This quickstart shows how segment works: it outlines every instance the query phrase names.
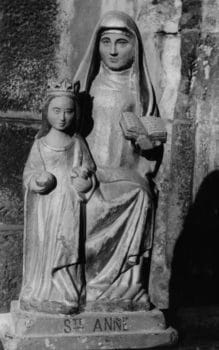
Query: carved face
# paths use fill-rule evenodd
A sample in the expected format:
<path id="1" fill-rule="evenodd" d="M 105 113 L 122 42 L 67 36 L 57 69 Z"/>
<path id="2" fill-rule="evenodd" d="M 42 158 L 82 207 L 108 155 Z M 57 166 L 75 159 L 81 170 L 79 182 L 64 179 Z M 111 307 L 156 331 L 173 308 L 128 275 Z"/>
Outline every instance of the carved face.
<path id="1" fill-rule="evenodd" d="M 103 33 L 100 39 L 99 48 L 100 55 L 101 59 L 106 66 L 111 70 L 116 71 L 121 71 L 128 68 L 132 65 L 134 59 L 135 49 L 135 40 L 133 36 L 128 36 L 122 31 L 117 30 L 116 32 L 107 31 Z"/>
<path id="2" fill-rule="evenodd" d="M 50 102 L 48 110 L 48 116 L 47 118 L 50 125 L 55 129 L 60 131 L 64 131 L 69 128 L 74 118 L 75 114 L 74 102 L 73 101 L 70 97 L 66 96 L 59 96 L 57 97 L 56 97 Z"/>

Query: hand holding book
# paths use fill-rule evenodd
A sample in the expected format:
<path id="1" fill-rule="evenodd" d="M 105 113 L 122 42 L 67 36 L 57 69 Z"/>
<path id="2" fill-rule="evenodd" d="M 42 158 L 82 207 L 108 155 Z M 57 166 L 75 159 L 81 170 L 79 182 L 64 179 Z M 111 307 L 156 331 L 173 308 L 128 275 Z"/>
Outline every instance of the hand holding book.
<path id="1" fill-rule="evenodd" d="M 144 116 L 140 118 L 135 115 L 134 113 L 130 112 L 122 112 L 122 116 L 120 121 L 120 125 L 124 134 L 124 138 L 131 140 L 135 140 L 142 150 L 152 148 L 149 144 L 159 141 L 162 143 L 165 143 L 167 138 L 167 134 L 165 126 L 163 121 L 161 118 L 152 116 Z"/>

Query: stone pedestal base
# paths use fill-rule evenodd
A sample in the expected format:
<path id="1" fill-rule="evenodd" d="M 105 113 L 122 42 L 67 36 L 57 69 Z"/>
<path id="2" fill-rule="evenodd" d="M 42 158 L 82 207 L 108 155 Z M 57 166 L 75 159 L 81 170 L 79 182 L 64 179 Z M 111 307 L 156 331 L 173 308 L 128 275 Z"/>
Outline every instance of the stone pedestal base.
<path id="1" fill-rule="evenodd" d="M 11 330 L 12 334 L 6 336 L 3 340 L 5 350 L 67 350 L 110 349 L 141 349 L 174 344 L 177 338 L 177 334 L 174 329 L 165 327 L 165 321 L 162 312 L 156 309 L 151 311 L 117 312 L 84 312 L 73 316 L 53 315 L 25 312 L 18 309 L 17 303 L 13 303 L 11 312 L 13 327 Z"/>

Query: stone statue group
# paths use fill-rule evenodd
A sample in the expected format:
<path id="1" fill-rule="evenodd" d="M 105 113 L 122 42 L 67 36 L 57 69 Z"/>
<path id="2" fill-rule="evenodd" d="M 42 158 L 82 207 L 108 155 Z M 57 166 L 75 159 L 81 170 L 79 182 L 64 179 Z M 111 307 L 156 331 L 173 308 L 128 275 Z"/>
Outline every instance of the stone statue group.
<path id="1" fill-rule="evenodd" d="M 21 310 L 60 314 L 73 314 L 83 310 L 92 310 L 97 307 L 102 310 L 149 310 L 153 305 L 153 296 L 150 292 L 149 277 L 151 252 L 153 245 L 154 222 L 157 193 L 153 179 L 156 175 L 158 158 L 162 152 L 165 130 L 155 130 L 153 138 L 143 127 L 139 129 L 137 121 L 149 118 L 153 122 L 160 118 L 148 70 L 141 36 L 135 22 L 125 13 L 114 11 L 106 14 L 97 24 L 84 57 L 77 71 L 73 83 L 66 79 L 60 82 L 49 81 L 47 95 L 42 110 L 42 126 L 36 137 L 24 169 L 23 181 L 25 192 L 25 217 L 23 281 L 19 301 Z M 127 127 L 128 137 L 121 126 L 121 117 L 126 111 L 129 116 Z M 90 98 L 91 104 L 86 102 Z"/>

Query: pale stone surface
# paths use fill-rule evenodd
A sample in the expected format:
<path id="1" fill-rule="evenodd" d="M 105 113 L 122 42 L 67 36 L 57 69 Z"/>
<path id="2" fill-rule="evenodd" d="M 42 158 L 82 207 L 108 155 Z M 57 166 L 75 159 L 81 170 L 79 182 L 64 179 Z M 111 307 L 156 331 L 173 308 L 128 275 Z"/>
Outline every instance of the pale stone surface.
<path id="1" fill-rule="evenodd" d="M 203 11 L 203 32 L 218 33 L 219 31 L 219 1 L 217 0 L 204 0 L 202 1 Z"/>
<path id="2" fill-rule="evenodd" d="M 179 25 L 179 21 L 181 16 L 181 12 L 182 4 L 181 0 L 176 0 L 152 1 L 154 0 L 147 1 L 141 0 L 138 4 L 138 11 L 137 20 L 142 23 L 142 31 L 149 33 L 164 32 L 162 33 L 174 34 L 178 32 Z"/>
<path id="3" fill-rule="evenodd" d="M 195 195 L 202 181 L 209 172 L 218 168 L 218 132 L 219 128 L 218 121 L 218 111 L 219 105 L 218 98 L 219 88 L 218 79 L 219 75 L 218 70 L 218 60 L 219 34 L 212 34 L 208 33 L 208 35 L 203 35 L 203 37 L 199 47 L 199 53 L 197 61 L 197 71 L 193 86 L 193 92 L 196 97 L 196 123 L 197 127 L 196 132 L 196 161 L 194 175 L 194 183 L 193 194 Z"/>
<path id="4" fill-rule="evenodd" d="M 175 343 L 175 331 L 170 328 L 166 331 L 162 331 L 158 332 L 154 331 L 153 333 L 141 332 L 122 335 L 118 334 L 106 335 L 102 336 L 97 334 L 98 335 L 91 336 L 87 335 L 83 336 L 64 336 L 56 337 L 52 338 L 48 336 L 44 338 L 40 337 L 30 338 L 26 338 L 21 340 L 17 344 L 17 340 L 8 342 L 5 346 L 5 350 L 46 350 L 50 349 L 55 350 L 94 350 L 105 349 L 109 350 L 120 349 L 130 349 L 130 347 L 138 349 L 144 349 L 157 347 L 162 345 L 166 346 Z"/>
<path id="5" fill-rule="evenodd" d="M 68 333 L 69 328 L 71 334 L 71 319 L 64 319 L 65 328 L 62 332 L 56 329 L 56 322 L 51 325 L 48 318 L 43 323 L 43 318 L 35 325 L 34 317 L 29 318 L 25 315 L 26 320 L 22 324 L 22 318 L 13 313 L 14 321 L 18 316 L 18 327 L 15 323 L 15 336 L 10 343 L 8 341 L 7 346 L 9 350 L 11 346 L 16 348 L 15 345 L 17 342 L 17 349 L 26 348 L 31 345 L 36 348 L 45 347 L 64 349 L 72 348 L 72 341 L 74 338 L 74 348 L 79 348 L 84 349 L 84 345 L 80 345 L 86 340 L 88 344 L 86 347 L 91 349 L 95 347 L 102 348 L 106 347 L 111 348 L 126 348 L 127 346 L 143 348 L 170 344 L 176 339 L 176 332 L 171 329 L 165 329 L 165 324 L 162 313 L 158 312 L 158 319 L 157 319 L 156 310 L 144 314 L 138 313 L 129 313 L 123 312 L 121 315 L 112 313 L 107 315 L 103 313 L 99 314 L 90 313 L 89 315 L 82 315 L 79 323 L 80 329 L 83 319 L 85 320 L 85 336 L 78 335 L 66 337 L 64 333 Z M 161 248 L 158 253 L 154 252 L 155 257 L 160 255 L 165 259 L 165 253 L 163 249 L 165 245 L 165 239 L 162 237 L 157 237 L 157 241 Z M 32 333 L 26 332 L 26 328 L 28 329 L 33 326 L 36 330 Z M 56 335 L 56 337 L 52 338 L 50 329 L 45 329 L 51 327 Z M 88 334 L 93 328 L 93 333 L 102 333 L 96 335 Z M 123 333 L 119 334 L 107 334 L 108 329 L 114 333 Z M 63 69 L 63 72 L 68 72 L 67 67 L 68 63 Z M 63 317 L 58 317 L 57 322 L 63 321 Z M 156 276 L 160 277 L 158 272 L 154 270 Z M 73 17 L 70 16 L 68 26 Z M 70 42 L 66 41 L 66 48 Z M 151 83 L 148 77 L 148 86 Z M 65 59 L 67 63 L 68 60 L 67 55 Z M 128 325 L 128 319 L 132 319 Z M 137 282 L 134 280 L 133 285 Z M 42 333 L 46 330 L 46 334 Z M 151 98 L 154 96 L 151 93 Z M 164 292 L 164 299 L 166 297 Z M 165 274 L 162 275 L 166 278 Z"/>
<path id="6" fill-rule="evenodd" d="M 178 90 L 180 82 L 181 72 L 181 59 L 180 50 L 181 40 L 179 35 L 172 36 L 168 35 L 163 38 L 162 43 L 161 60 L 162 74 L 160 82 L 160 87 L 162 92 L 161 97 L 159 104 L 160 111 L 162 118 L 170 124 L 174 117 L 174 111 L 178 94 Z M 172 134 L 171 130 L 168 130 L 168 135 Z M 168 140 L 170 144 L 170 136 Z"/>
<path id="7" fill-rule="evenodd" d="M 0 332 L 5 350 L 23 350 L 28 349 L 45 350 L 49 348 L 56 350 L 114 349 L 143 348 L 155 347 L 161 345 L 173 345 L 177 339 L 176 331 L 171 328 L 166 328 L 165 321 L 162 313 L 156 309 L 148 312 L 98 313 L 92 312 L 69 316 L 58 315 L 54 316 L 43 314 L 22 312 L 17 309 L 17 304 L 13 303 L 12 318 L 10 314 L 5 314 L 0 321 Z"/>
<path id="8" fill-rule="evenodd" d="M 98 0 L 83 0 L 83 4 L 79 1 L 74 0 L 66 1 L 57 0 L 57 4 L 58 8 L 56 20 L 54 25 L 59 36 L 58 44 L 55 50 L 56 76 L 57 75 L 59 79 L 67 78 L 72 79 L 80 63 L 89 42 L 92 32 L 92 31 L 101 15 L 101 2 Z"/>
<path id="9" fill-rule="evenodd" d="M 135 18 L 136 12 L 137 9 L 139 5 L 138 4 L 137 6 L 135 1 L 123 0 L 102 0 L 101 3 L 101 13 L 102 15 L 107 12 L 112 10 L 116 10 L 121 11 L 128 13 L 131 17 Z"/>
<path id="10" fill-rule="evenodd" d="M 181 1 L 167 1 L 165 2 L 142 2 L 142 6 L 138 16 L 138 24 L 143 36 L 146 55 L 147 55 L 148 65 L 155 91 L 158 101 L 161 117 L 165 120 L 168 133 L 167 143 L 165 145 L 164 157 L 156 181 L 159 191 L 159 199 L 156 217 L 156 223 L 154 245 L 152 256 L 152 263 L 151 268 L 154 280 L 153 285 L 157 290 L 155 294 L 160 296 L 156 303 L 162 308 L 166 308 L 169 304 L 169 288 L 168 286 L 171 274 L 170 266 L 173 249 L 173 244 L 169 245 L 170 249 L 167 252 L 167 241 L 172 242 L 172 238 L 176 237 L 179 231 L 174 231 L 168 232 L 168 210 L 167 203 L 170 203 L 169 195 L 171 186 L 171 174 L 170 167 L 172 152 L 172 124 L 174 117 L 176 103 L 178 96 L 178 92 L 181 76 L 181 38 L 179 33 L 178 35 L 179 22 L 181 14 Z"/>
<path id="11" fill-rule="evenodd" d="M 13 117 L 19 119 L 28 108 L 30 100 L 24 100 L 28 94 L 26 86 L 31 86 L 32 95 L 37 97 L 32 100 L 35 109 L 41 97 L 42 75 L 39 66 L 51 74 L 57 69 L 57 74 L 63 75 L 67 73 L 73 76 L 90 39 L 91 32 L 102 13 L 112 9 L 120 9 L 130 14 L 136 19 L 143 37 L 150 70 L 161 113 L 167 123 L 168 141 L 165 147 L 164 161 L 160 173 L 160 198 L 157 216 L 157 228 L 158 236 L 168 237 L 168 255 L 164 241 L 157 241 L 157 252 L 155 256 L 161 267 L 166 265 L 166 257 L 170 265 L 175 242 L 179 236 L 189 206 L 205 176 L 214 169 L 218 168 L 218 93 L 217 75 L 218 69 L 217 54 L 218 40 L 218 0 L 162 1 L 158 0 L 148 1 L 108 0 L 76 1 L 60 2 L 48 1 L 45 12 L 40 4 L 40 20 L 44 20 L 47 35 L 43 36 L 39 31 L 37 15 L 39 8 L 33 13 L 29 7 L 25 7 L 25 15 L 22 19 L 23 9 L 16 5 L 16 18 L 20 18 L 24 25 L 20 32 L 20 40 L 16 42 L 16 50 L 12 51 L 15 32 L 12 27 L 7 27 L 7 21 L 2 22 L 1 38 L 2 48 L 1 54 L 4 70 L 2 74 L 2 109 L 8 110 L 3 115 L 4 119 L 11 115 L 10 111 L 13 107 Z M 9 181 L 9 192 L 7 198 L 3 197 L 5 191 L 1 193 L 4 200 L 3 206 L 10 203 L 20 208 L 12 195 L 13 187 Z M 29 38 L 26 29 L 29 18 L 34 29 L 34 46 L 28 49 Z M 20 173 L 14 165 L 9 164 L 9 175 L 16 172 L 15 182 L 20 181 Z M 164 267 L 159 270 L 164 278 L 164 285 L 168 286 L 169 269 Z M 16 134 L 16 141 L 26 133 L 25 139 L 29 137 L 25 127 Z M 168 305 L 168 291 L 165 287 L 162 305 Z M 3 10 L 3 16 L 11 11 L 15 1 L 11 1 L 7 11 Z M 7 1 L 2 1 L 1 7 L 6 9 Z M 204 39 L 204 34 L 209 34 L 209 40 Z M 10 223 L 15 222 L 14 217 L 10 216 Z M 9 124 L 9 128 L 14 134 L 14 128 Z M 10 45 L 5 45 L 5 40 L 9 40 Z M 33 80 L 36 72 L 39 79 Z M 20 168 L 24 163 L 21 156 Z M 203 42 L 199 42 L 201 32 Z M 34 48 L 37 48 L 37 60 Z M 4 127 L 1 135 L 5 134 Z M 9 153 L 14 150 L 11 146 Z M 177 34 L 180 27 L 181 33 Z M 22 113 L 17 113 L 20 108 Z"/>
<path id="12" fill-rule="evenodd" d="M 56 55 L 57 63 L 57 68 L 59 75 L 60 80 L 65 78 L 71 76 L 72 66 L 74 61 L 77 54 L 74 50 L 73 46 L 71 42 L 71 34 L 70 36 L 71 28 L 71 23 L 76 15 L 75 11 L 74 0 L 64 0 L 58 2 L 59 6 L 59 10 L 57 18 L 57 31 L 60 31 L 59 48 L 57 51 L 57 57 Z"/>
<path id="13" fill-rule="evenodd" d="M 7 345 L 5 345 L 8 340 L 12 343 L 10 346 L 10 349 L 12 350 L 16 349 L 13 346 L 13 341 L 11 342 L 11 334 L 13 334 L 14 333 L 13 324 L 12 318 L 10 313 L 4 313 L 0 314 L 0 349 L 3 349 L 1 341 L 2 340 L 4 339 L 4 350 L 7 349 Z"/>
<path id="14" fill-rule="evenodd" d="M 135 18 L 142 34 L 148 62 L 149 69 L 162 117 L 166 121 L 169 134 L 167 144 L 165 148 L 165 157 L 158 181 L 161 192 L 160 202 L 165 203 L 168 195 L 164 192 L 169 190 L 165 184 L 168 182 L 169 172 L 171 136 L 172 124 L 168 121 L 173 119 L 174 106 L 177 96 L 177 85 L 179 84 L 180 64 L 180 37 L 175 35 L 178 29 L 181 10 L 181 1 L 177 0 L 173 1 L 168 0 L 164 2 L 160 1 L 114 1 L 91 1 L 83 1 L 83 6 L 77 1 L 72 0 L 70 1 L 58 1 L 56 9 L 56 21 L 52 22 L 53 29 L 58 35 L 54 49 L 54 56 L 53 61 L 57 75 L 61 77 L 65 75 L 72 77 L 83 55 L 88 43 L 93 29 L 101 15 L 108 10 L 116 9 L 124 11 L 128 13 Z M 155 242 L 157 248 L 154 252 L 154 261 L 160 261 L 162 279 L 166 280 L 166 273 L 169 274 L 168 270 L 163 274 L 162 266 L 165 266 L 165 240 L 158 238 Z M 158 222 L 158 237 L 165 237 L 166 233 L 166 219 L 164 206 L 159 205 Z M 166 292 L 162 291 L 163 295 L 162 299 L 167 301 L 160 303 L 161 307 L 168 305 Z M 86 15 L 86 23 L 83 21 Z M 166 36 L 165 32 L 171 33 Z"/>
<path id="15" fill-rule="evenodd" d="M 8 333 L 9 334 L 13 332 L 14 331 L 12 327 L 12 318 L 11 313 L 4 313 L 0 314 L 0 335 L 1 337 L 6 334 Z"/>
<path id="16" fill-rule="evenodd" d="M 170 84 L 175 87 L 174 96 L 176 99 L 177 89 L 177 84 L 179 84 L 180 64 L 180 37 L 174 38 L 174 34 L 178 34 L 179 23 L 182 5 L 180 0 L 150 1 L 139 0 L 136 5 L 135 1 L 121 0 L 107 0 L 102 1 L 101 14 L 111 10 L 119 10 L 127 13 L 134 18 L 141 32 L 152 81 L 154 85 L 158 103 L 163 96 L 164 87 L 168 90 Z M 174 108 L 174 101 L 170 102 L 168 98 L 164 97 L 164 100 L 167 108 Z M 161 32 L 161 36 L 157 35 Z"/>
<path id="17" fill-rule="evenodd" d="M 13 328 L 17 336 L 40 335 L 53 335 L 75 333 L 83 334 L 101 332 L 132 332 L 158 330 L 165 330 L 166 328 L 165 320 L 162 312 L 156 309 L 149 311 L 139 311 L 107 312 L 84 312 L 73 315 L 56 315 L 42 314 L 35 312 L 25 312 L 21 310 L 16 302 L 12 302 L 11 317 L 13 320 Z"/>

